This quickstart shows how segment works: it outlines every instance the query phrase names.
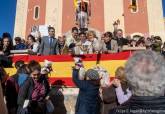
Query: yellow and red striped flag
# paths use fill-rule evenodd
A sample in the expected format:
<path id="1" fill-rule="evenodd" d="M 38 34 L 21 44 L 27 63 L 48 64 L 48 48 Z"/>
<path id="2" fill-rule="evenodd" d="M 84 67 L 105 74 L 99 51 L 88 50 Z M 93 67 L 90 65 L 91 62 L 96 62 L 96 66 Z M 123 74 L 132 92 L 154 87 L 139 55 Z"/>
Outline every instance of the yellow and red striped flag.
<path id="1" fill-rule="evenodd" d="M 15 56 L 12 58 L 13 62 L 13 66 L 15 62 L 19 60 L 22 60 L 27 63 L 32 60 L 36 60 L 37 61 L 42 65 L 44 64 L 44 60 L 48 60 L 53 62 L 52 65 L 53 71 L 49 77 L 49 80 L 52 85 L 54 81 L 61 80 L 68 86 L 74 86 L 74 84 L 72 81 L 72 66 L 74 66 L 74 57 L 70 55 L 59 55 L 41 56 L 22 55 L 18 56 Z M 102 54 L 98 56 L 98 54 L 92 54 L 82 55 L 82 57 L 83 63 L 86 69 L 93 68 L 95 65 L 99 63 L 99 67 L 100 66 L 106 69 L 110 74 L 110 78 L 112 78 L 115 76 L 115 72 L 118 67 L 120 66 L 124 66 L 125 62 L 126 62 L 130 55 L 130 52 L 119 52 L 121 53 L 113 54 Z M 16 73 L 16 69 L 14 67 L 12 68 L 7 68 L 5 69 L 6 71 L 9 75 L 10 76 Z"/>

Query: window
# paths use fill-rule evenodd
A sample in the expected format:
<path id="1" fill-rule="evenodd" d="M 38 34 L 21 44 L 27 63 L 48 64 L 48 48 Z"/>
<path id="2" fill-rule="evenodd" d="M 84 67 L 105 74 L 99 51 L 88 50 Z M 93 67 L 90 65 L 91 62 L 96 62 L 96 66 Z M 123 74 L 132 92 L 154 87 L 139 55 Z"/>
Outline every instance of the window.
<path id="1" fill-rule="evenodd" d="M 34 9 L 34 16 L 33 16 L 35 20 L 39 19 L 40 10 L 39 6 L 35 6 Z"/>
<path id="2" fill-rule="evenodd" d="M 133 13 L 137 13 L 138 11 L 138 7 L 137 0 L 131 0 L 131 6 L 130 4 L 131 8 L 131 12 Z"/>

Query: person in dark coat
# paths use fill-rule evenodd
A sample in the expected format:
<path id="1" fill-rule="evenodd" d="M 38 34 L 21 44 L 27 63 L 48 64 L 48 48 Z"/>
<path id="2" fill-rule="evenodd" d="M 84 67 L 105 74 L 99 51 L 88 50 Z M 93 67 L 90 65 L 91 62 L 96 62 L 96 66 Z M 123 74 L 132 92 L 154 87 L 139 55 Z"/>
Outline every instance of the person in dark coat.
<path id="1" fill-rule="evenodd" d="M 0 55 L 3 56 L 1 55 L 8 56 L 10 55 L 10 50 L 12 50 L 12 43 L 9 37 L 4 37 L 2 40 L 2 46 L 0 48 Z"/>
<path id="2" fill-rule="evenodd" d="M 53 82 L 51 88 L 52 86 L 50 93 L 49 92 L 50 98 L 50 99 L 52 102 L 54 106 L 54 110 L 55 109 L 51 114 L 67 114 L 68 113 L 65 106 L 64 102 L 65 98 L 63 92 L 60 90 L 63 90 L 65 86 L 65 82 L 61 80 L 55 80 L 57 81 Z"/>
<path id="3" fill-rule="evenodd" d="M 121 29 L 117 29 L 116 31 L 116 35 L 115 36 L 117 41 L 118 47 L 119 48 L 118 51 L 121 52 L 122 51 L 122 47 L 125 45 L 128 45 L 128 40 L 127 39 L 123 37 L 123 30 Z"/>
<path id="4" fill-rule="evenodd" d="M 9 57 L 10 53 L 10 50 L 12 50 L 12 43 L 10 38 L 8 37 L 3 37 L 2 41 L 2 45 L 0 47 L 0 64 L 1 64 L 5 67 L 11 67 L 12 65 L 12 60 L 10 56 Z"/>
<path id="5" fill-rule="evenodd" d="M 52 27 L 48 27 L 48 30 L 49 36 L 45 36 L 42 38 L 40 46 L 38 55 L 55 55 L 59 54 L 58 43 L 57 37 L 56 39 L 55 37 L 55 29 Z"/>
<path id="6" fill-rule="evenodd" d="M 165 75 L 165 62 L 163 57 L 159 54 L 155 52 L 151 51 L 147 51 L 137 52 L 127 61 L 125 69 L 126 77 L 130 86 L 132 93 L 132 97 L 125 103 L 117 108 L 110 111 L 109 114 L 165 114 L 165 99 L 164 95 L 165 85 Z"/>
<path id="7" fill-rule="evenodd" d="M 112 85 L 108 87 L 102 87 L 102 101 L 103 99 L 101 114 L 108 114 L 109 112 L 109 110 L 116 108 L 119 104 L 118 103 L 115 91 L 115 87 Z"/>
<path id="8" fill-rule="evenodd" d="M 27 64 L 26 66 L 23 62 L 22 64 L 21 61 L 16 62 L 17 65 L 16 65 L 18 69 L 17 68 L 17 73 L 7 79 L 6 84 L 6 92 L 5 90 L 6 104 L 8 109 L 8 113 L 11 114 L 16 114 L 17 108 L 17 100 L 18 92 L 20 87 L 23 86 L 24 83 L 28 77 Z"/>
<path id="9" fill-rule="evenodd" d="M 41 73 L 41 67 L 39 63 L 35 61 L 31 61 L 28 65 L 29 72 L 30 76 L 24 83 L 24 84 L 20 89 L 18 94 L 18 98 L 17 102 L 18 106 L 17 114 L 26 114 L 27 112 L 31 114 L 45 114 L 46 112 L 46 99 L 49 88 L 46 87 L 48 87 L 45 83 L 41 76 L 40 71 Z"/>
<path id="10" fill-rule="evenodd" d="M 15 39 L 14 39 L 16 44 L 14 46 L 14 50 L 23 50 L 27 48 L 25 44 L 23 43 L 22 42 L 21 38 L 19 37 L 15 37 Z"/>
<path id="11" fill-rule="evenodd" d="M 99 91 L 100 83 L 99 75 L 97 71 L 92 69 L 87 70 L 87 72 L 85 74 L 86 80 L 80 80 L 79 77 L 79 69 L 75 69 L 74 67 L 73 71 L 73 75 L 72 73 L 74 83 L 75 83 L 78 88 L 80 89 L 79 92 L 76 104 L 75 111 L 76 111 L 75 114 L 100 114 L 100 107 L 101 99 L 99 95 Z"/>

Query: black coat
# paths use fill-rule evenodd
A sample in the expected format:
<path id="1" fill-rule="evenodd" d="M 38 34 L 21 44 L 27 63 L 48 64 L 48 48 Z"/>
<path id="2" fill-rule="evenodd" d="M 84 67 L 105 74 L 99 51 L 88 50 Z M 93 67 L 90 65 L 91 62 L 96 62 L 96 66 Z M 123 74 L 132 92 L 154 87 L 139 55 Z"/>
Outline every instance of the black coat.
<path id="1" fill-rule="evenodd" d="M 0 46 L 0 51 L 3 51 L 4 52 L 4 56 L 9 56 L 10 54 L 10 50 L 12 50 L 11 46 L 10 46 L 5 49 L 3 49 L 3 46 Z"/>
<path id="2" fill-rule="evenodd" d="M 95 84 L 88 80 L 79 80 L 78 75 L 79 70 L 74 69 L 73 72 L 73 80 L 77 87 L 80 89 L 79 92 L 76 104 L 76 108 L 75 109 L 76 113 L 74 114 L 99 114 L 100 112 L 100 106 L 101 100 L 99 94 L 99 85 L 95 85 Z"/>
<path id="3" fill-rule="evenodd" d="M 108 87 L 104 88 L 102 88 L 102 98 L 103 96 L 102 100 L 103 98 L 102 114 L 108 114 L 109 110 L 116 108 L 118 105 L 117 97 L 116 96 L 115 87 L 113 86 L 109 86 L 111 87 L 106 88 Z"/>
<path id="4" fill-rule="evenodd" d="M 17 103 L 19 106 L 23 106 L 25 100 L 31 100 L 31 96 L 34 88 L 34 83 L 32 78 L 27 79 L 24 83 L 24 84 L 20 89 L 18 95 Z"/>
<path id="5" fill-rule="evenodd" d="M 34 91 L 34 86 L 35 86 L 32 78 L 30 76 L 24 83 L 23 85 L 19 90 L 17 102 L 18 106 L 17 114 L 23 114 L 21 113 L 23 105 L 25 100 L 30 100 L 30 102 L 28 108 L 28 109 L 31 113 L 32 114 L 38 114 L 37 111 L 36 113 L 36 109 L 40 109 L 41 111 L 39 114 L 43 114 L 44 114 L 46 110 L 45 102 L 44 98 L 43 101 L 37 102 L 38 101 L 33 101 L 31 100 L 33 89 Z M 43 79 L 41 83 L 43 83 L 45 87 L 46 91 L 45 89 L 45 96 L 46 98 L 46 94 L 49 89 L 47 85 L 47 83 L 45 83 L 45 79 L 44 81 Z"/>
<path id="6" fill-rule="evenodd" d="M 125 38 L 116 38 L 117 40 L 118 46 L 119 46 L 123 47 L 121 46 L 126 45 L 128 44 L 128 40 Z"/>
<path id="7" fill-rule="evenodd" d="M 6 89 L 5 93 L 7 105 L 8 110 L 12 109 L 13 108 L 17 108 L 17 98 L 19 89 L 18 82 L 18 75 L 16 74 L 12 76 L 6 81 L 6 87 L 5 91 Z"/>
<path id="8" fill-rule="evenodd" d="M 110 111 L 109 114 L 165 114 L 165 97 L 154 97 L 142 96 L 140 97 L 136 96 L 132 96 L 130 100 L 122 105 L 118 107 L 117 108 Z"/>

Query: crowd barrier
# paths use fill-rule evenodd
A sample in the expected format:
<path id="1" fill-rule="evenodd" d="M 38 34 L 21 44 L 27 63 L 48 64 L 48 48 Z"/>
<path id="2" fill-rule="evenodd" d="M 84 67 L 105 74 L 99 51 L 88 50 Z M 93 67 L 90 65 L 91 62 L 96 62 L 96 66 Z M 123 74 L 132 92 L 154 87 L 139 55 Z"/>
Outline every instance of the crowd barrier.
<path id="1" fill-rule="evenodd" d="M 12 57 L 13 63 L 13 68 L 6 68 L 6 70 L 9 75 L 10 76 L 16 73 L 16 69 L 14 67 L 14 63 L 19 60 L 23 60 L 26 64 L 27 63 L 32 60 L 34 60 L 38 61 L 42 66 L 44 62 L 44 60 L 48 60 L 53 62 L 52 67 L 53 67 L 53 71 L 49 76 L 49 80 L 51 84 L 52 84 L 57 81 L 61 81 L 64 85 L 69 86 L 74 86 L 74 84 L 72 81 L 72 66 L 74 66 L 74 56 L 70 55 L 60 55 L 42 56 L 23 55 L 17 55 Z M 82 58 L 83 62 L 84 65 L 86 69 L 94 67 L 97 64 L 102 67 L 106 69 L 110 74 L 110 78 L 113 78 L 115 74 L 115 70 L 120 66 L 124 66 L 125 63 L 130 56 L 132 52 L 128 51 L 126 52 L 122 52 L 114 54 L 90 54 L 78 56 Z"/>

